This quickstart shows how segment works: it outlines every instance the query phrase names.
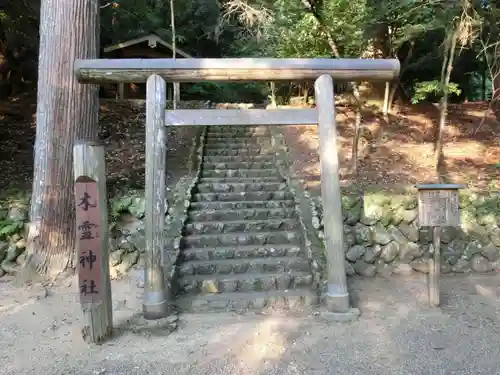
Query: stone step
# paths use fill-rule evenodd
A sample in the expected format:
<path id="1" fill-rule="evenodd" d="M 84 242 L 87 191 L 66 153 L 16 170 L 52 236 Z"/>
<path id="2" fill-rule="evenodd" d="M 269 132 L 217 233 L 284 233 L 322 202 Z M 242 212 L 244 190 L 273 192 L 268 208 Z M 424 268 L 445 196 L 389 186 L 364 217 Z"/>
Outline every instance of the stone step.
<path id="1" fill-rule="evenodd" d="M 244 277 L 250 274 L 282 273 L 295 272 L 303 272 L 310 273 L 311 269 L 308 260 L 298 257 L 275 257 L 269 258 L 244 259 L 226 259 L 207 261 L 191 261 L 181 264 L 178 270 L 178 275 L 180 278 L 194 276 L 206 276 L 217 275 L 217 277 L 224 275 L 234 276 L 239 275 Z"/>
<path id="2" fill-rule="evenodd" d="M 255 161 L 249 160 L 237 161 L 223 161 L 209 162 L 205 156 L 202 168 L 203 172 L 219 170 L 267 170 L 272 169 L 276 171 L 276 163 L 273 158 L 267 161 Z"/>
<path id="3" fill-rule="evenodd" d="M 219 136 L 208 133 L 207 134 L 204 140 L 208 143 L 225 143 L 229 142 L 237 144 L 258 144 L 262 142 L 270 142 L 271 138 L 269 134 L 261 135 L 240 135 L 242 136 L 234 135 L 225 135 Z"/>
<path id="4" fill-rule="evenodd" d="M 281 207 L 279 208 L 264 208 L 242 209 L 213 209 L 191 210 L 188 213 L 190 221 L 207 221 L 230 220 L 264 220 L 274 218 L 291 218 L 295 216 L 295 207 Z"/>
<path id="5" fill-rule="evenodd" d="M 278 175 L 273 176 L 249 177 L 202 177 L 199 182 L 201 184 L 224 184 L 245 183 L 262 183 L 260 182 L 269 183 L 282 183 L 284 180 L 284 178 Z"/>
<path id="6" fill-rule="evenodd" d="M 272 148 L 269 144 L 269 146 L 258 145 L 252 144 L 254 145 L 235 145 L 228 143 L 224 144 L 215 145 L 211 144 L 206 144 L 204 148 L 205 152 L 221 150 L 245 150 L 258 151 L 259 153 L 263 150 L 271 150 Z"/>
<path id="7" fill-rule="evenodd" d="M 210 139 L 205 141 L 205 148 L 227 148 L 232 149 L 237 148 L 260 147 L 264 146 L 267 147 L 271 147 L 271 141 L 267 139 L 257 140 L 250 140 L 244 139 L 235 141 L 234 139 L 227 139 L 223 140 L 215 139 L 216 141 Z"/>
<path id="8" fill-rule="evenodd" d="M 274 232 L 262 231 L 264 232 L 242 233 L 225 233 L 211 234 L 189 235 L 182 238 L 183 249 L 223 246 L 252 245 L 260 246 L 263 245 L 283 245 L 288 244 L 295 245 L 299 244 L 300 236 L 298 232 L 292 231 L 278 231 Z"/>
<path id="9" fill-rule="evenodd" d="M 178 280 L 180 289 L 183 293 L 208 294 L 226 293 L 237 292 L 257 292 L 275 290 L 284 290 L 312 286 L 313 278 L 311 272 L 301 272 L 296 271 L 284 273 L 247 274 L 225 275 L 195 275 L 182 277 Z"/>
<path id="10" fill-rule="evenodd" d="M 218 149 L 204 149 L 204 156 L 238 156 L 242 157 L 257 156 L 262 156 L 273 155 L 273 150 L 271 149 L 263 150 L 265 149 L 240 149 L 242 148 L 234 149 L 222 149 L 216 148 Z"/>
<path id="11" fill-rule="evenodd" d="M 216 128 L 208 127 L 207 135 L 214 137 L 229 137 L 233 136 L 237 137 L 259 135 L 270 135 L 268 127 L 245 127 L 241 126 L 233 127 L 227 127 L 222 128 Z"/>
<path id="12" fill-rule="evenodd" d="M 236 133 L 232 132 L 225 133 L 221 132 L 210 132 L 206 134 L 206 140 L 215 140 L 223 142 L 232 142 L 232 141 L 236 142 L 240 142 L 245 140 L 248 141 L 268 141 L 272 139 L 268 130 L 267 132 L 245 133 L 240 132 Z"/>
<path id="13" fill-rule="evenodd" d="M 227 169 L 221 168 L 207 169 L 203 168 L 201 174 L 203 178 L 218 178 L 222 179 L 233 178 L 260 178 L 271 177 L 282 178 L 281 176 L 275 168 L 257 169 Z"/>
<path id="14" fill-rule="evenodd" d="M 193 195 L 193 202 L 209 202 L 220 201 L 224 202 L 233 201 L 266 201 L 275 200 L 293 200 L 293 195 L 288 191 L 283 191 L 261 191 L 243 192 L 239 193 L 235 192 L 219 192 L 201 193 L 197 193 Z"/>
<path id="15" fill-rule="evenodd" d="M 282 182 L 251 182 L 247 183 L 241 182 L 235 182 L 221 183 L 217 182 L 215 183 L 199 183 L 196 187 L 197 192 L 202 193 L 220 193 L 243 193 L 247 194 L 251 192 L 267 192 L 284 191 L 287 187 L 286 183 Z"/>
<path id="16" fill-rule="evenodd" d="M 247 233 L 265 231 L 293 230 L 299 228 L 299 222 L 295 219 L 283 219 L 262 220 L 246 220 L 224 221 L 198 221 L 189 223 L 185 225 L 184 232 L 186 235 L 199 234 L 207 234 L 230 233 L 246 232 Z"/>
<path id="17" fill-rule="evenodd" d="M 206 210 L 208 211 L 213 210 L 229 210 L 252 209 L 268 209 L 291 208 L 295 208 L 295 203 L 293 199 L 283 199 L 281 200 L 264 201 L 260 200 L 250 201 L 223 201 L 225 202 L 218 201 L 207 201 L 191 202 L 190 208 L 193 210 L 197 210 L 201 211 Z"/>
<path id="18" fill-rule="evenodd" d="M 223 163 L 225 164 L 237 162 L 263 162 L 272 163 L 266 165 L 271 165 L 276 166 L 276 163 L 274 155 L 255 155 L 251 156 L 237 155 L 203 155 L 203 163 L 219 163 Z M 232 166 L 228 168 L 233 168 Z"/>
<path id="19" fill-rule="evenodd" d="M 276 290 L 265 292 L 254 292 L 246 293 L 242 292 L 200 295 L 186 295 L 179 298 L 176 303 L 183 311 L 190 312 L 219 312 L 249 310 L 252 311 L 283 310 L 296 313 L 308 311 L 319 305 L 319 298 L 316 293 L 309 288 L 300 288 L 302 289 L 282 290 Z"/>
<path id="20" fill-rule="evenodd" d="M 267 257 L 290 257 L 303 256 L 300 245 L 271 245 L 255 246 L 251 245 L 235 246 L 228 246 L 224 247 L 220 246 L 213 248 L 194 248 L 181 250 L 181 260 L 186 262 L 189 261 L 204 261 L 230 259 L 247 259 L 252 260 Z"/>

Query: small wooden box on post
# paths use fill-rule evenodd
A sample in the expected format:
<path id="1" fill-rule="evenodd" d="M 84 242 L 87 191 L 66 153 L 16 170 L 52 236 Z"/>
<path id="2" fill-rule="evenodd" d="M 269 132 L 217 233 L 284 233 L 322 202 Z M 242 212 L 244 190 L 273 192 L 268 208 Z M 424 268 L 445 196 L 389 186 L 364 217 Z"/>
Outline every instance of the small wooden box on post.
<path id="1" fill-rule="evenodd" d="M 454 184 L 419 184 L 415 186 L 418 190 L 418 215 L 420 227 L 433 227 L 433 232 L 432 255 L 429 259 L 428 288 L 430 306 L 435 307 L 440 305 L 440 294 L 439 283 L 441 263 L 440 245 L 441 241 L 440 234 L 441 227 L 456 227 L 460 226 L 460 218 L 458 190 L 466 187 L 464 185 Z"/>
<path id="2" fill-rule="evenodd" d="M 77 250 L 78 285 L 83 317 L 83 325 L 82 334 L 85 341 L 98 344 L 112 334 L 112 305 L 109 263 L 108 236 L 107 200 L 106 191 L 105 158 L 104 146 L 100 142 L 90 141 L 77 141 L 74 146 L 74 161 Z"/>

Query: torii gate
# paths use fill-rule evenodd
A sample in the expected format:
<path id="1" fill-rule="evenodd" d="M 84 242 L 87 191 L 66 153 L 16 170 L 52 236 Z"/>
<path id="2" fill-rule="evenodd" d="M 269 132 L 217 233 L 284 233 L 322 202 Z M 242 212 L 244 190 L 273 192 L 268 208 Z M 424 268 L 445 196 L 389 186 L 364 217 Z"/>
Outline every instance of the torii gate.
<path id="1" fill-rule="evenodd" d="M 165 126 L 234 125 L 286 125 L 319 124 L 321 179 L 321 187 L 323 204 L 328 287 L 324 300 L 328 311 L 339 320 L 345 320 L 351 309 L 344 264 L 343 227 L 337 144 L 336 139 L 337 135 L 333 86 L 333 79 L 344 81 L 393 81 L 399 74 L 400 64 L 397 59 L 290 59 L 264 58 L 226 58 L 218 59 L 189 58 L 181 60 L 165 59 L 104 59 L 76 60 L 75 73 L 80 83 L 147 83 L 146 204 L 146 277 L 143 307 L 145 317 L 153 319 L 165 316 L 167 303 L 161 259 L 164 243 L 163 229 L 164 219 L 165 180 L 158 171 L 165 171 Z M 179 82 L 226 81 L 272 81 L 316 79 L 315 88 L 317 108 L 312 109 L 234 110 L 181 110 L 165 111 L 165 80 Z"/>

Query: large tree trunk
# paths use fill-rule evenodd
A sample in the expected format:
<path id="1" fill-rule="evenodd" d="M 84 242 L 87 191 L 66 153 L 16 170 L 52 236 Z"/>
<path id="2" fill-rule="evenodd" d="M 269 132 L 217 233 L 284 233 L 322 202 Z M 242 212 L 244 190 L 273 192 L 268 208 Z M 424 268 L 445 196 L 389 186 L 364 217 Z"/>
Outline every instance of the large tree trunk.
<path id="1" fill-rule="evenodd" d="M 34 174 L 28 241 L 28 255 L 23 274 L 32 278 L 34 272 L 53 278 L 71 266 L 73 257 L 75 244 L 73 154 L 73 146 L 75 139 L 93 140 L 98 138 L 98 85 L 81 85 L 76 81 L 73 71 L 73 66 L 75 58 L 98 58 L 98 50 L 99 0 L 41 0 L 39 63 Z"/>

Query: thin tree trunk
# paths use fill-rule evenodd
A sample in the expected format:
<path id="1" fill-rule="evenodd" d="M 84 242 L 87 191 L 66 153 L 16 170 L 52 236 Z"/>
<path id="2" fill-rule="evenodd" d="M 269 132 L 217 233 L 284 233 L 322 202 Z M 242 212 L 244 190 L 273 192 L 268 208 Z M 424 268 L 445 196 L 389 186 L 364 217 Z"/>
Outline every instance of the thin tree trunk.
<path id="1" fill-rule="evenodd" d="M 389 100 L 391 88 L 391 86 L 390 82 L 386 82 L 385 86 L 384 97 L 383 110 L 382 112 L 383 116 L 384 124 L 383 128 L 381 125 L 381 127 L 376 140 L 376 144 L 380 144 L 385 137 L 385 129 L 388 129 L 390 126 L 389 109 L 390 103 L 389 105 Z"/>
<path id="2" fill-rule="evenodd" d="M 487 88 L 486 80 L 487 76 L 487 68 L 486 55 L 483 56 L 483 60 L 485 63 L 485 65 L 481 76 L 482 80 L 482 100 L 485 101 L 487 100 L 486 90 Z"/>
<path id="3" fill-rule="evenodd" d="M 271 101 L 272 107 L 276 107 L 277 106 L 276 95 L 276 83 L 273 81 L 271 81 L 270 84 L 271 97 Z"/>
<path id="4" fill-rule="evenodd" d="M 176 36 L 175 21 L 175 17 L 174 0 L 170 0 L 171 25 L 172 39 L 172 45 L 173 59 L 175 59 L 177 54 L 176 47 Z M 180 98 L 180 86 L 178 82 L 174 82 L 173 85 L 173 109 L 177 109 L 177 102 Z"/>
<path id="5" fill-rule="evenodd" d="M 357 110 L 355 114 L 355 120 L 354 133 L 351 156 L 351 168 L 354 173 L 357 169 L 357 161 L 359 144 L 359 140 L 361 133 L 361 111 Z"/>
<path id="6" fill-rule="evenodd" d="M 309 100 L 309 84 L 308 82 L 304 82 L 304 86 L 301 88 L 303 88 L 302 92 L 303 100 L 305 104 L 308 104 Z"/>
<path id="7" fill-rule="evenodd" d="M 442 76 L 443 80 L 442 81 L 443 95 L 440 110 L 440 117 L 438 131 L 436 141 L 435 154 L 436 168 L 439 168 L 442 158 L 443 138 L 447 115 L 448 99 L 448 86 L 450 81 L 451 73 L 453 69 L 453 65 L 458 33 L 458 28 L 456 28 L 451 36 L 451 38 L 448 42 L 449 48 L 446 48 L 447 54 L 443 57 L 445 62 L 447 59 L 447 64 L 443 63 Z"/>
<path id="8" fill-rule="evenodd" d="M 481 42 L 483 53 L 483 58 L 485 65 L 483 73 L 482 81 L 483 85 L 483 100 L 488 100 L 488 107 L 484 113 L 482 118 L 479 124 L 474 131 L 472 135 L 476 135 L 482 127 L 488 116 L 491 112 L 495 112 L 496 103 L 499 95 L 498 94 L 499 89 L 495 87 L 498 80 L 498 77 L 500 77 L 500 69 L 498 63 L 498 45 L 496 45 L 494 49 L 492 54 L 493 56 L 491 62 L 488 59 L 488 55 L 490 52 L 487 45 L 482 41 Z M 486 84 L 487 76 L 489 76 L 491 81 L 490 87 L 491 89 L 491 98 L 488 99 L 486 92 Z"/>
<path id="9" fill-rule="evenodd" d="M 352 90 L 352 94 L 354 98 L 355 102 L 355 115 L 354 136 L 352 148 L 351 161 L 351 168 L 354 173 L 357 169 L 357 164 L 358 148 L 361 124 L 362 120 L 361 114 L 362 104 L 361 102 L 358 84 L 355 82 L 350 82 L 349 84 Z M 341 57 L 335 42 L 331 34 L 316 16 L 317 23 L 319 23 L 327 37 L 328 43 L 333 53 L 336 58 L 341 58 Z"/>
<path id="10" fill-rule="evenodd" d="M 402 75 L 406 70 L 407 69 L 414 50 L 415 42 L 413 39 L 411 42 L 410 40 L 410 46 L 407 54 L 401 66 L 400 72 L 398 76 L 392 84 L 387 104 L 387 112 L 390 113 L 391 111 L 392 105 L 394 102 L 395 95 L 400 84 Z"/>
<path id="11" fill-rule="evenodd" d="M 73 156 L 73 147 L 75 139 L 94 140 L 98 138 L 98 85 L 79 85 L 73 72 L 73 66 L 75 58 L 87 58 L 94 59 L 98 57 L 99 0 L 41 0 L 39 67 L 37 98 L 35 156 L 34 161 L 34 175 L 27 249 L 28 255 L 22 274 L 26 277 L 34 277 L 33 271 L 51 279 L 66 270 L 68 266 L 73 266 L 72 262 L 75 244 Z"/>
<path id="12" fill-rule="evenodd" d="M 391 92 L 391 87 L 390 82 L 386 82 L 385 85 L 384 95 L 383 112 L 383 113 L 385 117 L 388 113 L 390 90 Z"/>

